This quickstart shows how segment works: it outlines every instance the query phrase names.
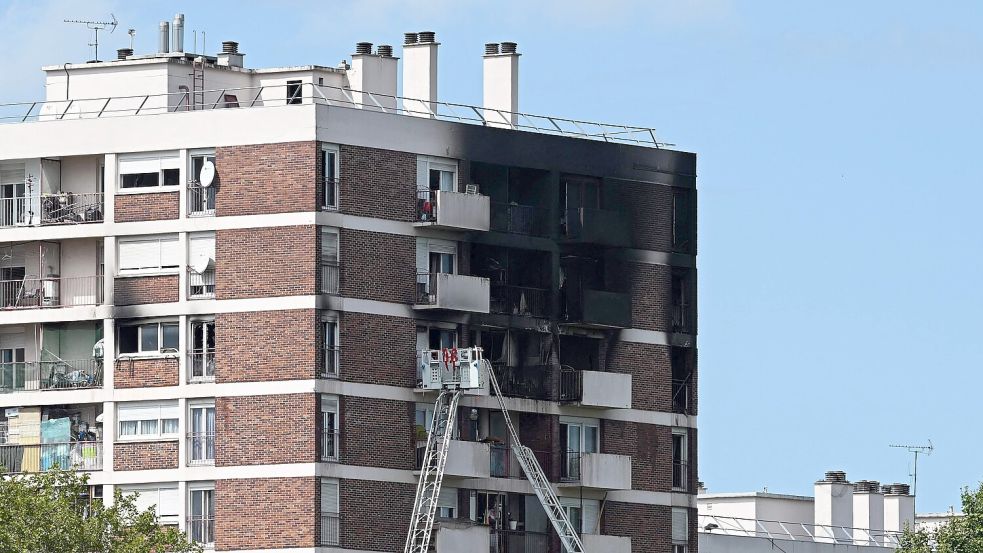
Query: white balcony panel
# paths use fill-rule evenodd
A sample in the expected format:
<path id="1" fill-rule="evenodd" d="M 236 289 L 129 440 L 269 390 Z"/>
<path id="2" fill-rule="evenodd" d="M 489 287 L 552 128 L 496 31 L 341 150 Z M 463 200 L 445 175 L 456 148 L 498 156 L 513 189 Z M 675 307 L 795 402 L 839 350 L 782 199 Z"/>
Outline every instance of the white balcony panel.
<path id="1" fill-rule="evenodd" d="M 631 408 L 632 379 L 630 374 L 590 371 L 582 371 L 582 399 L 580 403 L 585 406 L 609 408 Z"/>

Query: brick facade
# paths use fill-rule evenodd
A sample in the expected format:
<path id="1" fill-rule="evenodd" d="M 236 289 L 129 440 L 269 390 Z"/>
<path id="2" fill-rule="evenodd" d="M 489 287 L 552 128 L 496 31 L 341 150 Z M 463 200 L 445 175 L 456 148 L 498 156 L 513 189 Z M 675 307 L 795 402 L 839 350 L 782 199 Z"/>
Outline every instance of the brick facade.
<path id="1" fill-rule="evenodd" d="M 216 148 L 216 172 L 219 176 L 216 191 L 216 216 L 226 216 L 315 211 L 319 209 L 318 186 L 318 155 L 319 147 L 315 141 L 233 146 Z"/>
<path id="2" fill-rule="evenodd" d="M 318 248 L 317 227 L 313 225 L 220 230 L 216 232 L 215 290 L 217 299 L 257 298 L 315 294 L 317 290 Z"/>
<path id="3" fill-rule="evenodd" d="M 237 479 L 219 480 L 215 482 L 215 549 L 220 551 L 229 550 L 249 550 L 314 547 L 316 536 L 317 499 L 319 483 L 318 478 L 311 477 Z"/>
<path id="4" fill-rule="evenodd" d="M 153 441 L 141 442 L 117 441 L 114 445 L 113 466 L 116 471 L 150 470 L 163 469 L 177 469 L 179 464 L 179 446 L 178 441 Z"/>
<path id="5" fill-rule="evenodd" d="M 157 275 L 151 276 L 115 278 L 114 285 L 114 305 L 130 305 L 160 303 L 170 303 L 179 301 L 179 275 Z"/>
<path id="6" fill-rule="evenodd" d="M 340 378 L 346 381 L 407 387 L 416 386 L 416 322 L 406 318 L 348 312 L 342 314 L 339 324 L 340 344 Z M 387 355 L 379 355 L 384 350 Z M 371 343 L 371 347 L 364 346 Z"/>
<path id="7" fill-rule="evenodd" d="M 624 181 L 618 184 L 624 207 L 631 222 L 632 248 L 666 252 L 672 251 L 673 231 L 672 227 L 673 215 L 672 187 L 649 183 Z"/>
<path id="8" fill-rule="evenodd" d="M 626 263 L 625 268 L 628 275 L 632 295 L 631 308 L 632 328 L 659 331 L 669 331 L 671 318 L 671 268 L 664 265 L 633 263 Z"/>
<path id="9" fill-rule="evenodd" d="M 347 145 L 340 145 L 340 174 L 339 193 L 341 197 L 340 210 L 346 214 L 410 222 L 416 220 L 417 156 L 410 153 Z"/>
<path id="10" fill-rule="evenodd" d="M 416 280 L 416 239 L 410 236 L 346 229 L 341 229 L 340 238 L 341 252 L 341 294 L 346 297 L 410 304 L 415 302 Z"/>
<path id="11" fill-rule="evenodd" d="M 116 388 L 126 388 L 176 386 L 179 384 L 179 360 L 175 358 L 153 358 L 147 359 L 133 358 L 116 359 L 114 374 L 114 384 Z"/>
<path id="12" fill-rule="evenodd" d="M 415 439 L 413 434 L 414 404 L 407 402 L 359 397 L 344 397 L 342 401 L 341 434 L 342 446 L 339 460 L 345 464 L 409 470 L 415 469 Z"/>
<path id="13" fill-rule="evenodd" d="M 632 457 L 632 490 L 666 492 L 672 491 L 672 454 L 671 427 L 622 421 L 601 420 L 601 453 L 625 455 Z"/>
<path id="14" fill-rule="evenodd" d="M 216 351 L 215 356 L 215 376 L 217 382 L 247 382 L 281 380 L 308 379 L 314 378 L 320 357 L 316 329 L 319 319 L 316 311 L 311 309 L 258 312 L 220 313 L 215 318 Z"/>
<path id="15" fill-rule="evenodd" d="M 313 435 L 317 426 L 317 394 L 310 393 L 281 395 L 216 397 L 216 427 L 215 466 L 233 466 L 314 462 L 316 453 L 316 441 Z"/>
<path id="16" fill-rule="evenodd" d="M 340 544 L 342 548 L 376 551 L 401 551 L 404 546 L 415 494 L 415 485 L 399 483 L 344 479 L 340 481 L 340 498 L 341 516 L 340 521 L 341 537 Z"/>
<path id="17" fill-rule="evenodd" d="M 178 219 L 180 210 L 179 197 L 179 192 L 154 192 L 150 193 L 128 194 L 116 194 L 114 201 L 114 221 L 118 223 L 124 222 L 148 221 Z"/>
<path id="18" fill-rule="evenodd" d="M 631 553 L 671 553 L 671 508 L 667 506 L 647 505 L 609 501 L 605 503 L 601 526 L 603 535 L 626 536 L 631 538 Z"/>

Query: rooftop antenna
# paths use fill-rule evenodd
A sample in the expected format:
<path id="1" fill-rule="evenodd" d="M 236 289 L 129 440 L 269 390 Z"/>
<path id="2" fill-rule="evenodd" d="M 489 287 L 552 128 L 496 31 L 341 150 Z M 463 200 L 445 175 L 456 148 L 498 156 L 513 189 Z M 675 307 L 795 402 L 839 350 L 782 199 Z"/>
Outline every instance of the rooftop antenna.
<path id="1" fill-rule="evenodd" d="M 133 50 L 134 44 L 134 39 L 136 34 L 136 30 L 132 28 L 128 30 L 127 34 L 129 35 L 130 39 L 130 43 L 129 47 L 132 51 Z"/>
<path id="2" fill-rule="evenodd" d="M 94 42 L 88 44 L 89 46 L 93 46 L 95 49 L 95 54 L 94 61 L 96 62 L 100 61 L 98 54 L 98 32 L 108 27 L 110 28 L 110 33 L 114 32 L 119 22 L 111 12 L 111 21 L 99 21 L 73 20 L 65 19 L 64 22 L 71 23 L 84 24 L 89 29 L 94 31 Z"/>
<path id="3" fill-rule="evenodd" d="M 905 449 L 914 455 L 913 469 L 911 476 L 913 477 L 912 494 L 917 502 L 917 463 L 919 454 L 929 455 L 935 450 L 931 440 L 928 440 L 928 446 L 916 445 L 909 445 L 893 444 L 888 446 L 894 448 Z"/>

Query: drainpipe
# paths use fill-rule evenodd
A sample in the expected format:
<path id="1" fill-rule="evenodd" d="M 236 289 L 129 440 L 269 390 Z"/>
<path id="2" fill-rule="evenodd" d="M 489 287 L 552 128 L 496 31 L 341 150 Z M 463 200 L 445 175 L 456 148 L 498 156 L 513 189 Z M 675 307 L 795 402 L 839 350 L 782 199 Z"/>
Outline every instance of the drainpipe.
<path id="1" fill-rule="evenodd" d="M 69 94 L 70 74 L 68 68 L 69 63 L 64 63 L 63 66 L 63 70 L 65 71 L 66 75 L 66 96 L 65 100 L 67 101 L 71 98 L 69 98 Z"/>

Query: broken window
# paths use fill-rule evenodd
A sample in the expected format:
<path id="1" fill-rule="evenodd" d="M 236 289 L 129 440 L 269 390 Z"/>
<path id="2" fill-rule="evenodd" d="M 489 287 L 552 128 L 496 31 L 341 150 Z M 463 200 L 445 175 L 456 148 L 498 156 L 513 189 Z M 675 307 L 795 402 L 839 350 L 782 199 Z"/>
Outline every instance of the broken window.
<path id="1" fill-rule="evenodd" d="M 691 333 L 694 328 L 694 315 L 692 307 L 692 288 L 691 277 L 692 273 L 689 269 L 681 268 L 674 268 L 671 277 L 671 331 Z"/>
<path id="2" fill-rule="evenodd" d="M 670 351 L 670 361 L 672 376 L 672 408 L 674 412 L 681 413 L 688 413 L 690 410 L 690 404 L 693 368 L 692 367 L 692 352 L 689 348 L 677 347 L 672 347 Z"/>

